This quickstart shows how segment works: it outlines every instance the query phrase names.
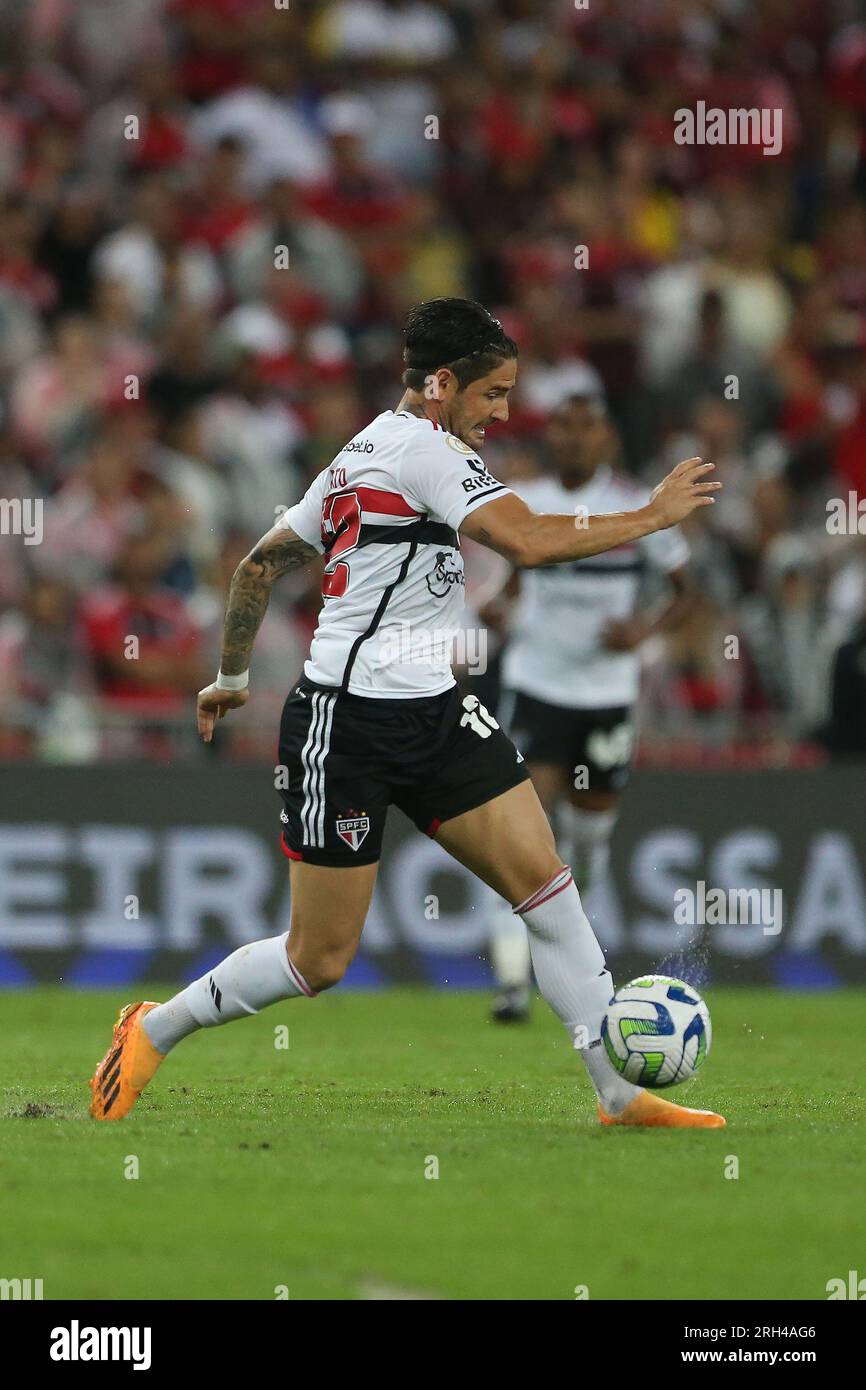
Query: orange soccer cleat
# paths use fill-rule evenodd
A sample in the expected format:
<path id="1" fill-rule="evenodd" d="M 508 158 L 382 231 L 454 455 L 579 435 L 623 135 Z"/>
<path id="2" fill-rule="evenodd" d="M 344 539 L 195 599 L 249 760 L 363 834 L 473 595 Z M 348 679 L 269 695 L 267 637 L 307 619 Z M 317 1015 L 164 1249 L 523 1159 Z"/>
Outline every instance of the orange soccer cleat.
<path id="1" fill-rule="evenodd" d="M 727 1125 L 724 1117 L 711 1111 L 700 1110 L 674 1104 L 646 1090 L 642 1090 L 625 1108 L 619 1115 L 608 1116 L 599 1105 L 599 1117 L 602 1125 L 621 1125 L 682 1128 L 719 1128 Z"/>
<path id="2" fill-rule="evenodd" d="M 120 1120 L 131 1110 L 141 1092 L 152 1078 L 164 1057 L 153 1045 L 140 1025 L 147 1012 L 158 1006 L 153 1001 L 141 1001 L 124 1007 L 119 1014 L 109 1049 L 89 1083 L 92 1094 L 90 1113 L 94 1119 L 108 1121 Z"/>

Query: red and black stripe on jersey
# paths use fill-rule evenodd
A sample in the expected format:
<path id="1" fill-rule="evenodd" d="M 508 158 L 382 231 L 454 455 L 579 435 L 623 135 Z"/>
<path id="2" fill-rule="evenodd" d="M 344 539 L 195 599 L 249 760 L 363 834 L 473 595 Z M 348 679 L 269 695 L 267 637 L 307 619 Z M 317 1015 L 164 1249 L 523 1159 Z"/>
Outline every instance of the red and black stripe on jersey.
<path id="1" fill-rule="evenodd" d="M 407 543 L 409 547 L 395 580 L 384 589 L 368 627 L 352 644 L 344 669 L 341 689 L 347 692 L 353 666 L 361 645 L 374 635 L 380 625 L 394 591 L 405 579 L 418 547 L 425 544 L 459 549 L 459 537 L 454 529 L 417 511 L 400 494 L 368 485 L 360 484 L 329 495 L 323 509 L 322 538 L 327 560 L 323 592 L 326 598 L 341 598 L 348 578 L 348 567 L 342 557 L 370 545 Z"/>

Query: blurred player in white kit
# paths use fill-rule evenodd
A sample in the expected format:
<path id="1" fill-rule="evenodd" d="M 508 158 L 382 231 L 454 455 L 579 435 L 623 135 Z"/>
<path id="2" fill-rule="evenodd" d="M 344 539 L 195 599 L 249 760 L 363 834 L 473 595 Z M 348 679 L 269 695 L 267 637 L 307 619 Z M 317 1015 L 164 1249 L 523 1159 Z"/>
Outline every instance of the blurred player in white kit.
<path id="1" fill-rule="evenodd" d="M 585 559 L 528 570 L 513 569 L 497 594 L 482 605 L 481 620 L 507 634 L 501 672 L 503 694 L 499 716 L 523 754 L 542 804 L 552 822 L 563 863 L 570 865 L 582 896 L 588 901 L 605 878 L 620 796 L 628 780 L 635 744 L 641 644 L 662 628 L 674 626 L 689 605 L 685 570 L 689 549 L 681 533 L 674 527 Z M 617 440 L 600 397 L 571 395 L 551 414 L 544 437 L 549 472 L 511 486 L 534 510 L 585 515 L 614 512 L 644 505 L 651 492 L 612 466 Z M 522 1021 L 529 1013 L 531 966 L 526 929 L 507 903 L 499 899 L 491 910 L 490 948 L 497 989 L 492 1016 L 501 1022 Z M 663 576 L 669 595 L 646 612 L 639 607 L 640 584 L 648 571 Z"/>

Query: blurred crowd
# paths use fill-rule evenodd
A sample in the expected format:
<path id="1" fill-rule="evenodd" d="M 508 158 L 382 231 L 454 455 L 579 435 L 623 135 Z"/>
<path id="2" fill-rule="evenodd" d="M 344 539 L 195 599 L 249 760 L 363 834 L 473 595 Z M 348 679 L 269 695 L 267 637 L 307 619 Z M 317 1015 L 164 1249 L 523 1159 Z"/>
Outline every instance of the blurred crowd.
<path id="1" fill-rule="evenodd" d="M 544 418 L 569 393 L 602 392 L 617 428 L 620 467 L 654 482 L 680 457 L 714 458 L 726 488 L 720 506 L 698 511 L 689 526 L 697 591 L 692 620 L 646 652 L 645 740 L 686 731 L 702 744 L 812 745 L 866 751 L 866 539 L 856 533 L 856 501 L 866 497 L 866 21 L 854 0 L 320 0 L 0 0 L 0 537 L 0 757 L 170 756 L 193 743 L 190 695 L 216 673 L 224 591 L 237 561 L 364 422 L 400 399 L 401 325 L 410 304 L 437 295 L 468 295 L 489 305 L 521 345 L 520 379 L 510 423 L 488 437 L 487 466 L 507 480 L 544 469 Z M 271 751 L 271 716 L 299 671 L 316 617 L 320 577 L 316 567 L 279 585 L 253 659 L 261 716 L 235 735 L 234 753 Z M 783 148 L 771 158 L 754 145 L 678 145 L 674 112 L 697 105 L 782 112 Z M 40 537 L 12 526 L 11 499 L 42 499 Z M 827 500 L 853 496 L 855 524 L 841 535 L 827 529 Z M 488 577 L 484 557 L 468 556 L 470 582 Z"/>

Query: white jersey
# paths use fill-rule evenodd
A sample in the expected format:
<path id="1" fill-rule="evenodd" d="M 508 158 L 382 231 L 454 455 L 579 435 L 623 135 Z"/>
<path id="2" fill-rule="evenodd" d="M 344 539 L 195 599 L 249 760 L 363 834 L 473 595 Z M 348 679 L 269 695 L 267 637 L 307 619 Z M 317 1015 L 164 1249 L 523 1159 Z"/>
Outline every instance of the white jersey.
<path id="1" fill-rule="evenodd" d="M 522 572 L 511 632 L 503 661 L 502 678 L 506 688 L 521 691 L 547 703 L 567 708 L 592 709 L 632 705 L 639 695 L 639 653 L 608 651 L 603 644 L 602 631 L 611 620 L 628 618 L 634 611 L 641 574 L 646 566 L 667 574 L 685 564 L 689 551 L 681 532 L 674 528 L 649 534 L 637 541 L 588 558 Z M 569 491 L 554 475 L 528 481 L 513 487 L 535 512 L 574 513 L 578 507 L 592 514 L 631 511 L 648 503 L 650 491 L 604 466 L 585 485 Z"/>
<path id="2" fill-rule="evenodd" d="M 491 476 L 475 451 L 433 421 L 404 412 L 385 411 L 354 437 L 316 479 L 300 502 L 285 512 L 282 523 L 328 557 L 323 584 L 324 601 L 304 672 L 311 681 L 362 696 L 394 699 L 437 695 L 455 685 L 450 656 L 464 603 L 464 573 L 457 532 L 465 517 L 485 502 L 511 491 Z"/>

